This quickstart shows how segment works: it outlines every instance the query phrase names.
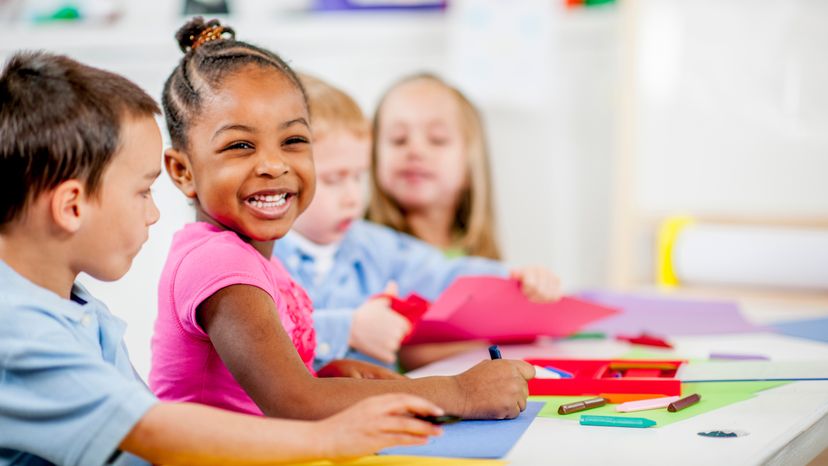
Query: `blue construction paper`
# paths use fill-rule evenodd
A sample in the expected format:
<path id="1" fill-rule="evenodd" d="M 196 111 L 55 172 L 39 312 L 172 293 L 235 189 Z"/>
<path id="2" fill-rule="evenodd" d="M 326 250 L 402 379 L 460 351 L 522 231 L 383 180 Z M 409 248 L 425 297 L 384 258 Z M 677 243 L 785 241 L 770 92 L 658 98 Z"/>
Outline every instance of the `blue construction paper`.
<path id="1" fill-rule="evenodd" d="M 381 451 L 381 455 L 403 455 L 463 458 L 501 458 L 506 455 L 520 438 L 546 402 L 529 401 L 525 410 L 517 418 L 509 420 L 468 420 L 453 424 L 445 425 L 443 435 L 430 439 L 429 444 L 418 446 L 410 446 L 389 448 Z"/>
<path id="2" fill-rule="evenodd" d="M 774 323 L 771 326 L 776 332 L 791 336 L 809 339 L 824 342 L 828 342 L 828 318 L 818 318 L 820 319 L 800 320 Z"/>

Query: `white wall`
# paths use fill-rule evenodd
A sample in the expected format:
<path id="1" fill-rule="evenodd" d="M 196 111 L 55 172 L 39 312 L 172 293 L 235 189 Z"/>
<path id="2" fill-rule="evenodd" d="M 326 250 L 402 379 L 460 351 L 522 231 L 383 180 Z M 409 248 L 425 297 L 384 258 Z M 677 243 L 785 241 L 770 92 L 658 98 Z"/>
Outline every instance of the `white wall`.
<path id="1" fill-rule="evenodd" d="M 828 62 L 825 45 L 828 41 L 828 2 L 808 0 L 762 0 L 746 2 L 741 0 L 640 0 L 639 61 L 640 128 L 638 135 L 636 201 L 647 212 L 656 213 L 684 211 L 723 215 L 792 216 L 828 216 Z"/>
<path id="2" fill-rule="evenodd" d="M 630 91 L 632 106 L 622 109 L 622 115 L 632 121 L 629 138 L 632 142 L 621 160 L 630 178 L 621 180 L 628 188 L 618 194 L 631 237 L 618 243 L 616 256 L 628 276 L 618 281 L 627 284 L 653 283 L 654 221 L 669 215 L 685 214 L 730 219 L 760 219 L 779 222 L 817 221 L 824 225 L 828 218 L 828 68 L 825 46 L 828 41 L 828 2 L 809 0 L 633 0 L 632 62 L 626 63 L 632 76 Z M 626 261 L 625 248 L 634 251 Z"/>

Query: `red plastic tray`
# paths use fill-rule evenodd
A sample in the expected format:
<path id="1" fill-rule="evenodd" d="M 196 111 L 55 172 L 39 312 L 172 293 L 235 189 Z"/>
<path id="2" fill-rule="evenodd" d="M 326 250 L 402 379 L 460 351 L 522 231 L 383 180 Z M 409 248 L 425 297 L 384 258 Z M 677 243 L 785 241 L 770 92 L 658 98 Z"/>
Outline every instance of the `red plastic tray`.
<path id="1" fill-rule="evenodd" d="M 686 362 L 682 360 L 627 360 L 623 359 L 609 360 L 541 359 L 525 359 L 528 363 L 542 367 L 550 366 L 572 374 L 573 378 L 549 379 L 534 378 L 528 382 L 530 395 L 590 395 L 613 394 L 658 394 L 668 396 L 681 395 L 681 381 L 674 377 L 680 365 Z"/>

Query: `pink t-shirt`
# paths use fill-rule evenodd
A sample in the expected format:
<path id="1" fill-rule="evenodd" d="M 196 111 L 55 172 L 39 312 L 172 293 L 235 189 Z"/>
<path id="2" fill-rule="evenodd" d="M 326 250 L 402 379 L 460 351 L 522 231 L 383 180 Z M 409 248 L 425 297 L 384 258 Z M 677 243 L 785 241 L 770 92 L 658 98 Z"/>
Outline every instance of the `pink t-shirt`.
<path id="1" fill-rule="evenodd" d="M 276 305 L 282 324 L 311 374 L 316 340 L 311 318 L 312 304 L 304 290 L 294 283 L 288 273 L 276 258 L 265 258 L 254 248 L 240 239 L 236 233 L 202 222 L 190 223 L 175 234 L 159 284 L 158 315 L 152 340 L 152 364 L 149 381 L 152 391 L 162 400 L 195 402 L 239 412 L 262 415 L 261 411 L 234 378 L 218 355 L 209 338 L 197 321 L 197 308 L 205 300 L 222 288 L 240 284 L 258 287 L 270 295 Z"/>

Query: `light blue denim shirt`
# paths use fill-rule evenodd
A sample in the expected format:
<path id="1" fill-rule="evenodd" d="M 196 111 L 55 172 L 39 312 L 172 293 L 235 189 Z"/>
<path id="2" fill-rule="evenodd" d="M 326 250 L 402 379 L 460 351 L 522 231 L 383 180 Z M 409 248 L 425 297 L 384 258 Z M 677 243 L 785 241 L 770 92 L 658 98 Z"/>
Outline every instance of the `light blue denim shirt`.
<path id="1" fill-rule="evenodd" d="M 371 296 L 383 292 L 389 280 L 397 282 L 401 297 L 414 292 L 432 301 L 460 275 L 491 275 L 504 276 L 509 272 L 501 262 L 477 257 L 446 258 L 440 250 L 420 240 L 387 227 L 364 221 L 355 221 L 341 242 L 330 271 L 320 280 L 315 280 L 314 258 L 308 251 L 304 251 L 292 232 L 276 242 L 274 253 L 283 263 L 291 275 L 307 292 L 314 304 L 313 316 L 317 339 L 315 365 L 317 369 L 334 359 L 346 357 L 378 362 L 349 348 L 348 344 L 353 312 Z"/>
<path id="2" fill-rule="evenodd" d="M 77 283 L 72 289 L 72 300 L 68 300 L 25 279 L 0 260 L 0 465 L 38 465 L 51 464 L 86 466 L 110 464 L 149 464 L 134 456 L 118 452 L 118 446 L 137 422 L 157 400 L 136 374 L 129 360 L 123 338 L 125 323 L 110 313 L 105 306 Z"/>

